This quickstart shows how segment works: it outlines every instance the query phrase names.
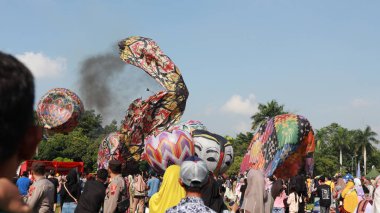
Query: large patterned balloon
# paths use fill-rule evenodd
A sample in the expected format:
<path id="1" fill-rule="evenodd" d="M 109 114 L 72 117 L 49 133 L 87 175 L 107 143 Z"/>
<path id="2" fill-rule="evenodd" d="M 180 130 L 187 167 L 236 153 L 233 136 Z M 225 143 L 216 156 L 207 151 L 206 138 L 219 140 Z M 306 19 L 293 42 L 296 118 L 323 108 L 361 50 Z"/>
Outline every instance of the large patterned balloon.
<path id="1" fill-rule="evenodd" d="M 193 137 L 196 155 L 206 162 L 208 169 L 216 175 L 218 175 L 222 167 L 224 158 L 225 144 L 227 144 L 227 140 L 223 137 L 219 135 L 209 132 L 205 130 L 193 130 Z"/>
<path id="2" fill-rule="evenodd" d="M 127 146 L 134 146 L 135 151 L 140 154 L 143 152 L 144 144 L 144 139 L 150 135 L 156 135 L 163 131 L 167 130 L 181 118 L 185 108 L 188 95 L 188 91 L 181 74 L 178 68 L 169 57 L 164 54 L 158 46 L 152 39 L 137 36 L 133 36 L 119 42 L 120 58 L 127 63 L 140 68 L 162 85 L 165 90 L 159 92 L 144 100 L 140 98 L 135 100 L 129 107 L 126 115 L 121 127 L 121 133 L 125 134 L 125 139 Z"/>
<path id="3" fill-rule="evenodd" d="M 207 130 L 207 129 L 203 124 L 201 121 L 195 120 L 187 120 L 189 121 L 179 123 L 179 124 L 172 126 L 169 130 L 169 131 L 176 130 L 181 130 L 189 132 L 191 135 L 194 130 Z"/>
<path id="4" fill-rule="evenodd" d="M 286 178 L 295 176 L 304 165 L 307 174 L 312 175 L 312 167 L 313 161 L 307 158 L 312 158 L 315 149 L 314 134 L 311 126 L 308 120 L 300 115 L 291 114 L 277 115 L 261 125 L 254 135 L 251 143 L 241 165 L 241 172 L 245 172 L 251 168 L 262 170 L 264 171 L 266 176 L 276 175 L 277 177 Z"/>
<path id="5" fill-rule="evenodd" d="M 124 138 L 122 134 L 118 132 L 113 132 L 106 136 L 101 143 L 99 147 L 97 165 L 98 165 L 98 169 L 104 168 L 108 169 L 108 162 L 111 160 L 118 160 L 122 162 L 124 162 L 128 153 L 127 152 L 127 146 L 126 148 L 124 141 L 123 143 L 123 138 Z"/>
<path id="6" fill-rule="evenodd" d="M 174 130 L 171 132 L 163 132 L 155 136 L 153 135 L 148 137 L 145 141 L 145 158 L 151 167 L 158 172 L 162 172 L 169 166 L 175 164 L 179 165 L 188 157 L 194 155 L 194 146 L 191 135 L 185 131 L 179 130 Z"/>
<path id="7" fill-rule="evenodd" d="M 69 90 L 64 88 L 54 88 L 56 89 L 49 90 L 40 100 L 37 106 L 37 115 L 39 120 L 44 126 L 47 129 L 54 132 L 69 132 L 73 130 L 78 124 L 80 117 L 84 111 L 83 103 L 76 94 Z"/>
<path id="8" fill-rule="evenodd" d="M 167 130 L 175 123 L 179 120 L 183 113 L 185 108 L 188 95 L 188 91 L 181 74 L 178 68 L 169 57 L 164 54 L 156 43 L 151 39 L 137 36 L 133 36 L 119 42 L 120 54 L 120 58 L 127 63 L 140 68 L 157 81 L 165 90 L 159 92 L 145 100 L 140 99 L 136 99 L 129 107 L 121 128 L 121 133 L 126 134 L 126 143 L 136 145 L 140 144 L 142 150 L 144 139 L 151 134 L 156 135 L 163 131 Z"/>
<path id="9" fill-rule="evenodd" d="M 131 145 L 127 146 L 124 141 L 124 135 L 118 132 L 113 132 L 106 136 L 101 143 L 99 147 L 98 153 L 98 157 L 97 161 L 98 169 L 104 168 L 108 168 L 108 162 L 111 160 L 118 160 L 123 163 L 132 162 L 138 162 L 141 158 L 141 154 L 137 152 L 138 146 Z"/>

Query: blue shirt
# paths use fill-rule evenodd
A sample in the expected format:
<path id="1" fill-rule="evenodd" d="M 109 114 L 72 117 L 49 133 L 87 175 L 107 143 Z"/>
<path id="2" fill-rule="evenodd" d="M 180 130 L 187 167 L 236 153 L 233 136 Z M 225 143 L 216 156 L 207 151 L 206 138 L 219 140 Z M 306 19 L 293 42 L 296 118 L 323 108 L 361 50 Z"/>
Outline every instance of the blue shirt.
<path id="1" fill-rule="evenodd" d="M 27 195 L 28 191 L 29 188 L 31 184 L 31 180 L 29 178 L 25 177 L 22 177 L 18 179 L 16 183 L 17 186 L 20 194 L 24 196 Z"/>
<path id="2" fill-rule="evenodd" d="M 147 184 L 149 188 L 148 193 L 148 197 L 150 197 L 158 191 L 160 183 L 159 179 L 155 177 L 152 177 L 152 178 L 148 180 Z"/>

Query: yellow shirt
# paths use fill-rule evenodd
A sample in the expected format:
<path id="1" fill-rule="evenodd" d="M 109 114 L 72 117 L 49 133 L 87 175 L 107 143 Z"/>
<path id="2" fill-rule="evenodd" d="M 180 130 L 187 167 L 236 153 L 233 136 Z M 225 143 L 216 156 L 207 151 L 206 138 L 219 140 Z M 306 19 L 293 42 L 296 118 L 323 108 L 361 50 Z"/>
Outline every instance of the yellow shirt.
<path id="1" fill-rule="evenodd" d="M 329 180 L 325 182 L 325 184 L 330 186 L 331 190 L 332 193 L 335 187 L 335 183 L 332 181 Z"/>

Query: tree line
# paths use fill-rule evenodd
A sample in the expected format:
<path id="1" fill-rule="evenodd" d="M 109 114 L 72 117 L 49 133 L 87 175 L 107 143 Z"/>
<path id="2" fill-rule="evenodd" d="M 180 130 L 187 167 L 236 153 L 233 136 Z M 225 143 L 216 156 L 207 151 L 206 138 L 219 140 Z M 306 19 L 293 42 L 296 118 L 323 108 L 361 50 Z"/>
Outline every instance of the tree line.
<path id="1" fill-rule="evenodd" d="M 333 123 L 319 129 L 314 129 L 316 142 L 316 149 L 314 155 L 315 166 L 314 171 L 314 175 L 333 175 L 338 172 L 344 173 L 348 172 L 355 173 L 358 162 L 360 162 L 362 167 L 361 171 L 365 174 L 373 166 L 380 169 L 380 150 L 374 145 L 379 144 L 376 133 L 368 125 L 362 129 L 349 129 L 344 127 L 337 123 Z M 117 122 L 113 121 L 105 126 L 102 125 L 103 120 L 101 114 L 96 114 L 94 110 L 87 110 L 81 118 L 77 127 L 71 132 L 67 134 L 56 134 L 50 135 L 46 134 L 39 146 L 38 153 L 34 158 L 40 160 L 48 160 L 83 161 L 85 165 L 85 169 L 90 172 L 96 170 L 97 155 L 99 146 L 104 137 L 110 133 L 118 130 Z M 237 174 L 240 168 L 240 165 L 253 136 L 253 132 L 238 133 L 235 137 L 226 136 L 227 140 L 233 144 L 235 159 L 227 174 Z M 277 101 L 273 100 L 265 104 L 259 104 L 258 108 L 258 112 L 251 117 L 253 131 L 269 118 L 278 115 L 288 113 L 285 109 L 284 105 L 280 105 Z M 142 161 L 140 167 L 143 171 L 147 169 L 147 164 Z"/>

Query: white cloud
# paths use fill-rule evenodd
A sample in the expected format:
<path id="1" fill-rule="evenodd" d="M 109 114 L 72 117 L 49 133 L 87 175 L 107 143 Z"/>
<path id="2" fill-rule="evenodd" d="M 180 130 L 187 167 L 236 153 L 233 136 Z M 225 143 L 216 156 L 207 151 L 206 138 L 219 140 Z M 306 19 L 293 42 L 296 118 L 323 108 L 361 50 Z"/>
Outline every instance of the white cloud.
<path id="1" fill-rule="evenodd" d="M 351 106 L 353 106 L 355 108 L 359 108 L 366 107 L 370 106 L 370 102 L 366 100 L 359 98 L 357 98 L 351 101 Z"/>
<path id="2" fill-rule="evenodd" d="M 66 70 L 66 59 L 61 57 L 55 58 L 53 59 L 46 56 L 42 53 L 26 52 L 23 53 L 15 56 L 28 67 L 36 78 L 52 77 L 56 77 Z"/>
<path id="3" fill-rule="evenodd" d="M 258 103 L 256 99 L 255 95 L 251 94 L 246 98 L 245 99 L 239 95 L 234 95 L 222 106 L 221 111 L 237 114 L 244 115 L 252 116 L 254 113 L 258 112 Z"/>
<path id="4" fill-rule="evenodd" d="M 246 121 L 240 121 L 236 126 L 235 130 L 238 132 L 243 132 L 243 133 L 251 131 L 251 123 L 248 121 L 244 122 Z"/>

